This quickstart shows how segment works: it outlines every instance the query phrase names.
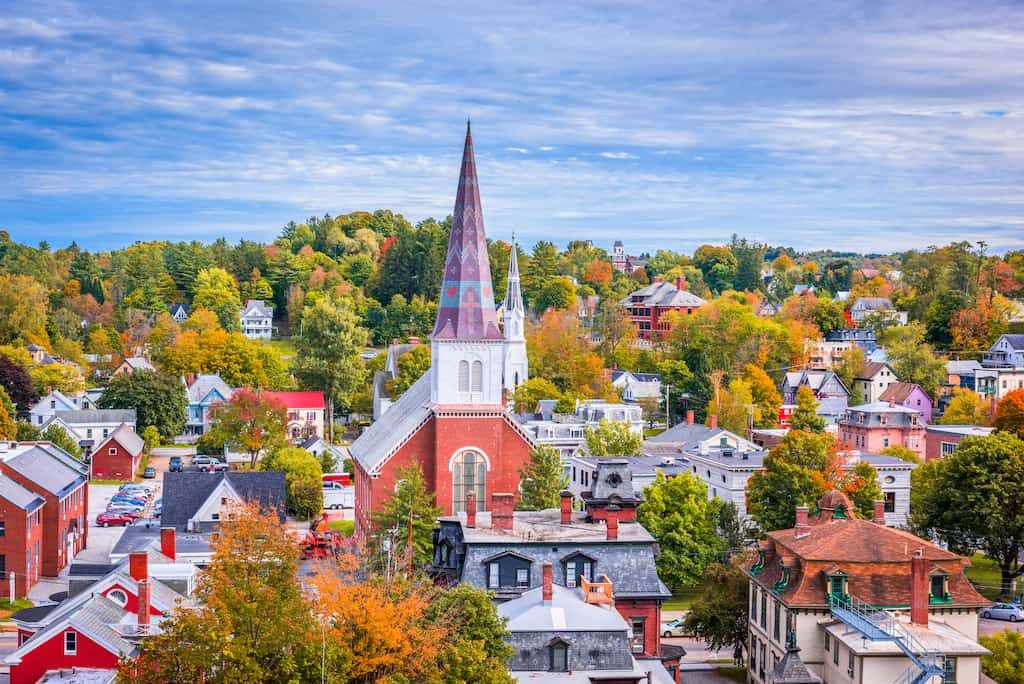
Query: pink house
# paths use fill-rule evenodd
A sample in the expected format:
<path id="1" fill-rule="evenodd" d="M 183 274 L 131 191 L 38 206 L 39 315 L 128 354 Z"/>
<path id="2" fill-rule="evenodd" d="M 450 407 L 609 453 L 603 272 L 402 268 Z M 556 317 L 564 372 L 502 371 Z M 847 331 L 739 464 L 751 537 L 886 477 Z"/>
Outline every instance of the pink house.
<path id="1" fill-rule="evenodd" d="M 839 439 L 845 448 L 876 453 L 891 446 L 903 446 L 917 454 L 922 460 L 925 458 L 926 430 L 919 411 L 891 402 L 875 402 L 849 408 L 838 424 Z"/>
<path id="2" fill-rule="evenodd" d="M 879 402 L 891 402 L 920 412 L 923 422 L 927 424 L 932 422 L 932 401 L 928 394 L 918 385 L 914 383 L 896 382 L 888 385 L 879 397 Z"/>

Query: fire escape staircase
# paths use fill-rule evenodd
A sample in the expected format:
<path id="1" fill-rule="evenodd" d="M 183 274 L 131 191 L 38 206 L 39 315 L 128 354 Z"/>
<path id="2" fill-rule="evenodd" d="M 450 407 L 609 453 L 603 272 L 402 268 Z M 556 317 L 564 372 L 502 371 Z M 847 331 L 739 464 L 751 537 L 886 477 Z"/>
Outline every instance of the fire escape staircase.
<path id="1" fill-rule="evenodd" d="M 832 616 L 859 633 L 866 639 L 873 641 L 892 641 L 909 658 L 912 664 L 895 680 L 893 684 L 929 684 L 936 678 L 944 679 L 945 671 L 944 654 L 928 650 L 906 629 L 891 612 L 874 608 L 848 595 L 829 594 L 829 602 Z"/>

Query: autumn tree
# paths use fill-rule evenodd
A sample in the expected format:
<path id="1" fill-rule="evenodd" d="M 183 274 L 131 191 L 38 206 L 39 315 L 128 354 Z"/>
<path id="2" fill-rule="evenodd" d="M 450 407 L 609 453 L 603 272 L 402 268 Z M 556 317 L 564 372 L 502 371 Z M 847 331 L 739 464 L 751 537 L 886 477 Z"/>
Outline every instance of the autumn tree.
<path id="1" fill-rule="evenodd" d="M 25 367 L 6 355 L 0 353 L 0 384 L 17 407 L 19 411 L 27 414 L 33 404 L 39 399 L 39 395 L 33 386 L 32 381 Z"/>
<path id="2" fill-rule="evenodd" d="M 755 416 L 755 426 L 761 428 L 771 428 L 778 425 L 779 410 L 782 403 L 782 398 L 773 380 L 762 368 L 753 364 L 749 364 L 744 367 L 743 378 L 749 386 L 752 400 L 756 407 Z"/>
<path id="3" fill-rule="evenodd" d="M 195 295 L 193 299 L 193 307 L 202 308 L 215 313 L 220 324 L 227 331 L 237 331 L 240 327 L 240 317 L 241 301 L 237 285 L 233 277 L 224 268 L 212 267 L 207 269 L 203 269 L 197 274 Z"/>
<path id="4" fill-rule="evenodd" d="M 584 337 L 578 318 L 570 312 L 550 309 L 541 316 L 539 323 L 528 326 L 526 336 L 531 374 L 548 379 L 563 392 L 570 391 L 586 398 L 606 398 L 616 395 L 604 373 L 603 359 L 593 351 Z"/>
<path id="5" fill-rule="evenodd" d="M 599 457 L 617 457 L 638 455 L 642 441 L 642 437 L 636 433 L 628 422 L 602 419 L 596 427 L 586 429 L 584 435 L 587 452 L 592 456 Z"/>
<path id="6" fill-rule="evenodd" d="M 250 468 L 255 469 L 261 452 L 270 451 L 283 446 L 286 442 L 287 408 L 281 400 L 247 388 L 243 388 L 235 392 L 230 399 L 215 406 L 212 410 L 213 417 L 210 432 L 223 438 L 227 443 L 238 445 L 248 453 L 250 458 Z"/>
<path id="7" fill-rule="evenodd" d="M 611 282 L 613 276 L 611 264 L 603 260 L 595 259 L 586 266 L 583 277 L 584 281 L 599 289 L 608 286 Z"/>
<path id="8" fill-rule="evenodd" d="M 749 425 L 758 423 L 760 416 L 760 407 L 753 402 L 751 389 L 748 383 L 741 378 L 735 378 L 729 382 L 727 389 L 717 387 L 708 409 L 709 417 L 716 416 L 720 427 L 736 434 L 747 435 Z"/>
<path id="9" fill-rule="evenodd" d="M 194 594 L 195 606 L 179 609 L 160 623 L 162 628 L 141 642 L 138 660 L 124 662 L 120 670 L 127 679 L 142 684 L 190 684 L 201 681 L 215 683 L 309 681 L 319 674 L 311 663 L 319 664 L 319 642 L 308 603 L 304 599 L 297 575 L 298 555 L 295 540 L 273 512 L 265 512 L 249 504 L 229 507 L 212 542 L 213 558 L 199 578 Z"/>
<path id="10" fill-rule="evenodd" d="M 4 390 L 0 388 L 0 420 L 0 439 L 7 440 L 17 439 L 17 426 L 15 422 L 14 408 L 13 404 L 7 396 Z"/>
<path id="11" fill-rule="evenodd" d="M 560 389 L 545 377 L 532 377 L 516 388 L 513 394 L 513 403 L 516 411 L 523 411 L 529 413 L 534 411 L 539 401 L 549 399 L 557 400 L 561 395 Z"/>
<path id="12" fill-rule="evenodd" d="M 535 511 L 560 507 L 560 493 L 567 485 L 568 479 L 558 450 L 549 445 L 540 445 L 531 450 L 529 459 L 524 468 L 519 468 L 520 484 L 520 499 L 517 505 L 517 509 Z"/>
<path id="13" fill-rule="evenodd" d="M 817 400 L 809 387 L 801 385 L 796 394 L 796 406 L 789 420 L 790 430 L 818 433 L 823 433 L 826 425 L 825 419 L 817 413 Z"/>
<path id="14" fill-rule="evenodd" d="M 998 402 L 993 419 L 993 424 L 998 430 L 1012 433 L 1024 438 L 1024 389 L 1017 389 L 1008 393 Z"/>
<path id="15" fill-rule="evenodd" d="M 1024 684 L 1024 635 L 1013 629 L 1006 629 L 989 635 L 981 635 L 978 639 L 979 644 L 991 652 L 982 657 L 982 672 L 993 681 L 1002 684 Z"/>
<path id="16" fill-rule="evenodd" d="M 947 425 L 980 425 L 985 426 L 991 424 L 991 401 L 966 388 L 955 388 L 939 423 Z"/>
<path id="17" fill-rule="evenodd" d="M 31 276 L 5 273 L 0 276 L 0 344 L 7 344 L 19 341 L 40 343 L 46 342 L 48 337 L 46 331 L 48 296 L 46 287 Z"/>
<path id="18" fill-rule="evenodd" d="M 444 647 L 439 656 L 439 670 L 442 680 L 448 682 L 477 682 L 481 684 L 511 684 L 515 681 L 507 670 L 507 663 L 516 650 L 504 640 L 508 633 L 505 619 L 500 617 L 488 593 L 464 582 L 451 590 L 438 590 L 431 601 L 426 614 L 427 623 L 445 630 Z"/>
<path id="19" fill-rule="evenodd" d="M 395 492 L 379 509 L 371 513 L 372 534 L 368 544 L 368 555 L 372 568 L 387 569 L 390 554 L 391 562 L 401 569 L 407 562 L 409 532 L 411 528 L 412 546 L 411 566 L 415 571 L 429 563 L 432 556 L 433 541 L 432 536 L 437 518 L 443 510 L 435 505 L 435 495 L 427 490 L 422 470 L 417 463 L 397 470 Z"/>
<path id="20" fill-rule="evenodd" d="M 42 395 L 51 389 L 59 391 L 69 396 L 74 396 L 84 391 L 86 387 L 85 379 L 79 369 L 71 365 L 56 363 L 34 365 L 28 366 L 28 372 L 35 390 Z"/>

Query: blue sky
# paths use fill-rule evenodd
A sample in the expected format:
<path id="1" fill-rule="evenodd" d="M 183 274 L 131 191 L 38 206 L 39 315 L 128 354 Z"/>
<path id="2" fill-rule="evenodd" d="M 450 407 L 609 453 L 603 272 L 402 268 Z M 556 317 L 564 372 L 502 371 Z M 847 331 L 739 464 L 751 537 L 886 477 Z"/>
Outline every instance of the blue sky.
<path id="1" fill-rule="evenodd" d="M 466 116 L 472 116 L 487 233 L 501 239 L 516 231 L 524 241 L 591 239 L 604 247 L 621 238 L 630 252 L 725 242 L 732 233 L 794 247 L 886 251 L 983 238 L 996 250 L 1024 247 L 1024 4 L 977 2 L 557 2 L 126 2 L 0 2 L 0 226 L 18 240 L 106 248 L 144 239 L 272 239 L 284 223 L 317 214 L 390 208 L 414 220 L 451 213 Z"/>

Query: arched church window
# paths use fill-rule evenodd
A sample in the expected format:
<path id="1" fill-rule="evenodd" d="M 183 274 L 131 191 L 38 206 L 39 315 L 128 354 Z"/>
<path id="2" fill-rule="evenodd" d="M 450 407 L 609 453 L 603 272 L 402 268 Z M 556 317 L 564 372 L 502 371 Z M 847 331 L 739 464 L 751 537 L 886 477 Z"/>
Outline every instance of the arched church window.
<path id="1" fill-rule="evenodd" d="M 468 392 L 470 385 L 470 370 L 468 361 L 463 360 L 458 363 L 458 390 L 461 392 Z"/>
<path id="2" fill-rule="evenodd" d="M 453 513 L 465 512 L 465 505 L 466 495 L 471 492 L 475 493 L 478 511 L 485 500 L 486 464 L 483 455 L 476 451 L 468 450 L 456 456 L 453 466 Z"/>
<path id="3" fill-rule="evenodd" d="M 482 361 L 477 360 L 472 363 L 472 392 L 482 392 Z"/>

